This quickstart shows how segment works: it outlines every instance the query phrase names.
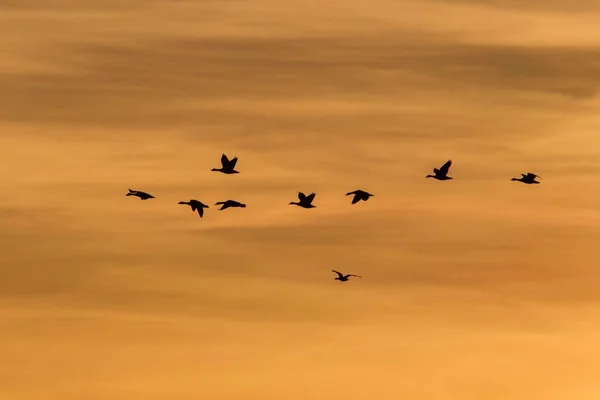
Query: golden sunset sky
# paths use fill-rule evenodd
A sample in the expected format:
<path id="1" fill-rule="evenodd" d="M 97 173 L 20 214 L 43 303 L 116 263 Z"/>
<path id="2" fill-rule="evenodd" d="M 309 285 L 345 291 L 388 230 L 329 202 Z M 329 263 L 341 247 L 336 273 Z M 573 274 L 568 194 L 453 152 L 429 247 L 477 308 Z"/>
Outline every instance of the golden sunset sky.
<path id="1" fill-rule="evenodd" d="M 600 355 L 600 0 L 296 0 L 3 0 L 0 6 L 0 325 L 0 400 L 599 400 Z M 222 153 L 239 157 L 237 176 L 212 172 Z M 299 192 L 316 192 L 315 210 L 289 206 Z M 211 205 L 202 219 L 177 202 L 194 198 Z M 424 178 L 450 158 L 452 182 Z M 529 171 L 542 175 L 542 185 L 526 185 L 509 180 Z M 376 196 L 352 207 L 346 191 L 365 189 Z M 213 203 L 231 198 L 245 203 L 248 208 L 217 211 Z M 149 202 L 125 196 L 129 187 L 156 195 Z M 332 269 L 364 276 L 345 283 L 335 281 Z"/>

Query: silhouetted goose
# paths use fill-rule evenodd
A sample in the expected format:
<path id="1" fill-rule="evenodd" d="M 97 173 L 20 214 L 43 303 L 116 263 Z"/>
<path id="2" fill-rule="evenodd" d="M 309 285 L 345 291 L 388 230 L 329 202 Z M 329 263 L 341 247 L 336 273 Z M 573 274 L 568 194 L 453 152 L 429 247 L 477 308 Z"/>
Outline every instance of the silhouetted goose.
<path id="1" fill-rule="evenodd" d="M 539 184 L 540 182 L 535 180 L 536 177 L 541 179 L 542 178 L 537 175 L 532 173 L 529 173 L 525 174 L 520 174 L 523 176 L 520 178 L 512 178 L 511 181 L 518 181 L 527 184 Z"/>
<path id="2" fill-rule="evenodd" d="M 332 270 L 332 272 L 335 272 L 339 276 L 334 279 L 337 280 L 344 282 L 349 280 L 349 277 L 354 276 L 352 277 L 362 278 L 361 276 L 350 274 L 344 275 L 341 273 L 335 270 Z"/>
<path id="3" fill-rule="evenodd" d="M 189 205 L 194 213 L 196 210 L 201 218 L 203 217 L 203 209 L 205 208 L 209 208 L 209 206 L 204 204 L 202 202 L 193 199 L 188 202 L 182 201 L 177 204 L 180 204 Z"/>
<path id="4" fill-rule="evenodd" d="M 153 198 L 155 198 L 155 197 L 145 192 L 129 189 L 129 193 L 126 194 L 126 196 L 136 196 L 140 198 L 141 200 L 145 200 Z"/>
<path id="5" fill-rule="evenodd" d="M 218 210 L 224 210 L 231 207 L 238 207 L 245 208 L 247 204 L 243 204 L 239 202 L 232 200 L 228 200 L 224 201 L 215 203 L 215 205 L 222 205 L 222 207 Z"/>
<path id="6" fill-rule="evenodd" d="M 229 160 L 225 154 L 222 154 L 221 160 L 222 168 L 218 169 L 214 168 L 210 171 L 216 171 L 221 172 L 227 174 L 235 174 L 240 172 L 234 169 L 239 158 L 235 157 L 233 159 Z"/>
<path id="7" fill-rule="evenodd" d="M 352 204 L 355 204 L 360 201 L 367 201 L 370 197 L 375 195 L 369 193 L 362 190 L 355 190 L 355 191 L 347 193 L 346 196 L 350 195 L 354 195 L 353 199 L 352 200 Z"/>
<path id="8" fill-rule="evenodd" d="M 314 199 L 316 195 L 315 193 L 312 193 L 307 196 L 304 193 L 300 192 L 298 194 L 299 202 L 291 202 L 288 204 L 292 205 L 296 205 L 305 208 L 314 208 L 317 207 L 311 204 Z"/>
<path id="9" fill-rule="evenodd" d="M 433 170 L 435 174 L 436 175 L 427 175 L 426 178 L 434 178 L 438 180 L 449 180 L 454 178 L 447 176 L 448 172 L 453 161 L 449 160 L 439 169 L 435 168 Z"/>

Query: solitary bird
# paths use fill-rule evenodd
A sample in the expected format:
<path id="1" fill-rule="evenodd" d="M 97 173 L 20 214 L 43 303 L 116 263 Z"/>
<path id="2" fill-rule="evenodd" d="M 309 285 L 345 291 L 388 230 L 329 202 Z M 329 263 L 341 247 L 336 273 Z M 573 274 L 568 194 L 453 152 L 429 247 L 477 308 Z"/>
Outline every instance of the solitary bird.
<path id="1" fill-rule="evenodd" d="M 449 160 L 439 169 L 435 168 L 433 170 L 435 174 L 436 175 L 427 175 L 426 178 L 434 178 L 438 180 L 449 180 L 454 178 L 447 176 L 448 172 L 453 161 Z"/>
<path id="2" fill-rule="evenodd" d="M 153 198 L 155 198 L 155 197 L 145 192 L 129 189 L 129 193 L 126 194 L 126 196 L 136 196 L 140 198 L 141 200 L 145 200 Z"/>
<path id="3" fill-rule="evenodd" d="M 349 277 L 354 276 L 352 277 L 362 278 L 361 276 L 350 274 L 344 275 L 341 273 L 335 270 L 332 270 L 332 272 L 335 272 L 339 276 L 334 279 L 337 280 L 344 282 L 349 280 Z"/>
<path id="4" fill-rule="evenodd" d="M 362 190 L 355 190 L 355 191 L 347 193 L 346 196 L 350 195 L 354 195 L 353 199 L 351 204 L 355 204 L 360 201 L 367 201 L 370 197 L 375 195 L 369 193 Z"/>
<path id="5" fill-rule="evenodd" d="M 523 176 L 520 178 L 512 178 L 511 181 L 518 181 L 527 184 L 538 184 L 541 182 L 534 180 L 537 178 L 536 177 L 541 179 L 542 178 L 537 175 L 532 173 L 529 173 L 525 174 L 520 174 Z"/>
<path id="6" fill-rule="evenodd" d="M 304 193 L 300 192 L 298 194 L 299 202 L 291 202 L 288 204 L 292 205 L 296 205 L 305 208 L 314 208 L 317 206 L 312 205 L 312 201 L 313 201 L 316 195 L 315 193 L 312 193 L 307 196 Z"/>
<path id="7" fill-rule="evenodd" d="M 238 207 L 245 208 L 247 204 L 243 204 L 239 202 L 232 200 L 225 200 L 227 201 L 223 201 L 215 203 L 215 205 L 222 205 L 222 206 L 219 210 L 219 211 L 224 210 L 231 207 Z"/>
<path id="8" fill-rule="evenodd" d="M 234 169 L 239 158 L 235 157 L 233 159 L 229 160 L 225 154 L 222 154 L 221 160 L 222 168 L 218 169 L 214 168 L 210 171 L 216 171 L 221 172 L 227 174 L 235 174 L 240 172 Z"/>
<path id="9" fill-rule="evenodd" d="M 197 211 L 201 219 L 203 217 L 204 209 L 205 208 L 209 208 L 209 206 L 197 200 L 193 199 L 188 202 L 182 201 L 181 200 L 178 204 L 190 205 L 192 211 L 195 212 Z"/>

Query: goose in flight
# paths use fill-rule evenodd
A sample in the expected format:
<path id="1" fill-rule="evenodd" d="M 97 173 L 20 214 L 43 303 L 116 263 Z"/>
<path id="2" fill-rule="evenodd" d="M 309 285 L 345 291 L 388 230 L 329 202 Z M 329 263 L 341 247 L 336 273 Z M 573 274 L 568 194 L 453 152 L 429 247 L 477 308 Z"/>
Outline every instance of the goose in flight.
<path id="1" fill-rule="evenodd" d="M 240 172 L 235 170 L 235 168 L 238 159 L 239 158 L 235 157 L 230 160 L 228 158 L 225 154 L 222 154 L 221 158 L 221 162 L 222 166 L 220 169 L 214 168 L 210 171 L 216 171 L 221 172 L 225 174 L 236 174 Z"/>
<path id="2" fill-rule="evenodd" d="M 292 205 L 296 205 L 305 208 L 314 208 L 317 206 L 312 205 L 312 201 L 313 201 L 316 195 L 315 193 L 312 193 L 308 195 L 308 196 L 301 192 L 299 192 L 298 195 L 299 202 L 291 202 L 288 204 Z"/>
<path id="3" fill-rule="evenodd" d="M 190 206 L 192 211 L 195 212 L 197 211 L 201 219 L 203 217 L 204 209 L 205 208 L 209 208 L 209 206 L 197 200 L 193 199 L 188 202 L 182 201 L 181 200 L 178 204 L 188 205 Z"/>
<path id="4" fill-rule="evenodd" d="M 449 160 L 439 169 L 435 168 L 433 170 L 435 174 L 436 175 L 427 175 L 426 178 L 433 178 L 439 180 L 449 180 L 454 178 L 447 176 L 448 172 L 453 161 Z"/>
<path id="5" fill-rule="evenodd" d="M 350 274 L 344 275 L 341 273 L 335 270 L 332 270 L 332 272 L 334 272 L 339 276 L 334 279 L 337 280 L 344 282 L 349 280 L 349 277 L 353 277 L 362 278 L 361 276 Z"/>
<path id="6" fill-rule="evenodd" d="M 219 211 L 224 210 L 231 207 L 236 207 L 245 208 L 247 204 L 243 204 L 239 202 L 232 200 L 225 200 L 227 201 L 223 201 L 215 203 L 215 205 L 219 205 L 223 206 L 219 209 Z"/>
<path id="7" fill-rule="evenodd" d="M 375 195 L 369 193 L 362 190 L 355 190 L 355 191 L 347 193 L 346 196 L 353 195 L 354 195 L 351 204 L 355 204 L 360 201 L 367 201 L 370 197 Z"/>
<path id="8" fill-rule="evenodd" d="M 129 189 L 129 193 L 126 194 L 126 196 L 136 196 L 140 198 L 141 200 L 145 200 L 155 198 L 155 197 L 145 192 Z"/>
<path id="9" fill-rule="evenodd" d="M 537 178 L 542 178 L 537 175 L 532 173 L 528 173 L 526 174 L 520 174 L 523 176 L 520 178 L 512 178 L 511 181 L 518 181 L 527 184 L 538 184 L 541 182 L 534 180 Z"/>

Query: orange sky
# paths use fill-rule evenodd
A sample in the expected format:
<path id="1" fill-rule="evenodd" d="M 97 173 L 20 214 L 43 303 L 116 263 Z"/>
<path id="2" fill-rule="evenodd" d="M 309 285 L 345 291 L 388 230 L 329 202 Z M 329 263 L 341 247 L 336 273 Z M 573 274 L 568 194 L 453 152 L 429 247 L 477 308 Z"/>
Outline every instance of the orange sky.
<path id="1" fill-rule="evenodd" d="M 0 233 L 3 242 L 0 263 L 0 397 L 4 400 L 238 400 L 533 400 L 597 400 L 600 396 L 597 372 L 600 365 L 599 175 L 600 171 L 600 1 L 428 0 L 315 1 L 239 0 L 4 0 L 0 9 Z M 222 153 L 239 157 L 237 176 L 212 172 Z M 315 210 L 288 206 L 299 191 L 316 192 Z M 454 161 L 448 183 L 423 178 L 450 158 Z M 176 202 L 193 198 L 211 205 L 202 219 Z M 529 170 L 542 176 L 542 185 L 526 186 L 509 179 Z M 375 194 L 368 202 L 350 206 L 346 192 L 360 188 Z M 211 204 L 230 198 L 249 206 L 220 212 Z M 365 277 L 342 284 L 333 280 L 332 268 Z M 124 196 L 128 188 L 151 192 L 157 199 L 146 201 Z"/>

